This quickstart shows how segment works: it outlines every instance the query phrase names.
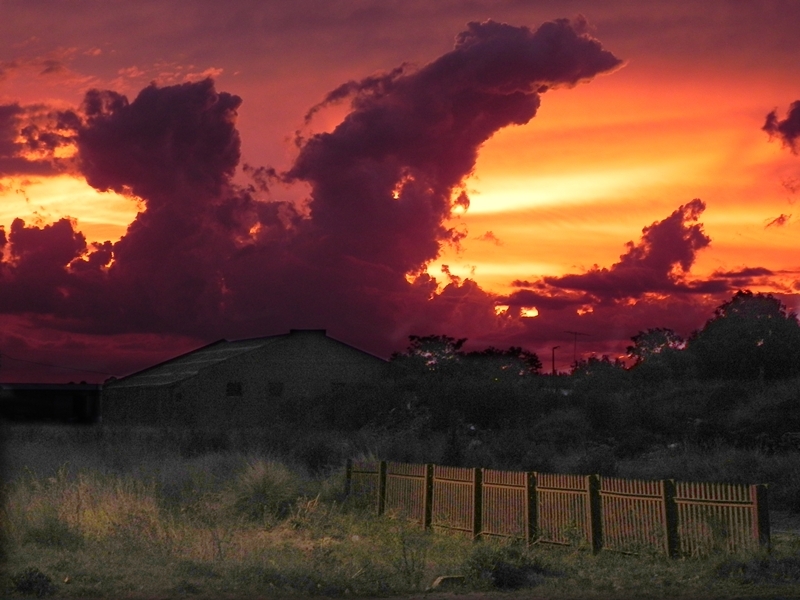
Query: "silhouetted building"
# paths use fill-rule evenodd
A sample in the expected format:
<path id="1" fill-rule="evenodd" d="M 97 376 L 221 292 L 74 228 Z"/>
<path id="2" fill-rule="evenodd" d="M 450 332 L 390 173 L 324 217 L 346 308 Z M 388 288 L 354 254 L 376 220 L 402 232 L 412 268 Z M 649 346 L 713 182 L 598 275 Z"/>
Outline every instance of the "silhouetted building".
<path id="1" fill-rule="evenodd" d="M 389 362 L 329 337 L 324 330 L 290 330 L 289 334 L 235 341 L 221 340 L 126 377 L 106 383 L 103 388 L 102 409 L 104 423 L 168 424 L 196 426 L 215 425 L 257 425 L 273 421 L 279 413 L 286 412 L 287 405 L 295 405 L 321 395 L 361 383 L 376 382 L 384 376 Z"/>
<path id="2" fill-rule="evenodd" d="M 43 384 L 21 383 L 0 384 L 0 416 L 10 421 L 49 421 L 71 423 L 94 423 L 98 421 L 102 385 L 95 384 Z"/>

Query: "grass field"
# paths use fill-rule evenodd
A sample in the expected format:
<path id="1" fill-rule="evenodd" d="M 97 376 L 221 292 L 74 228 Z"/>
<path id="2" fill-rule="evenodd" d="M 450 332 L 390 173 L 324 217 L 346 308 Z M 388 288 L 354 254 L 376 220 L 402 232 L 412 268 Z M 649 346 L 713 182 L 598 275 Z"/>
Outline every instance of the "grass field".
<path id="1" fill-rule="evenodd" d="M 306 440 L 237 431 L 223 440 L 196 432 L 17 425 L 3 427 L 2 559 L 3 569 L 0 590 L 5 597 L 42 596 L 86 598 L 228 598 L 342 596 L 385 597 L 422 593 L 439 575 L 464 576 L 456 591 L 498 593 L 507 599 L 522 593 L 528 598 L 800 598 L 800 535 L 790 527 L 792 515 L 777 511 L 772 553 L 671 560 L 658 556 L 631 556 L 606 552 L 593 556 L 584 550 L 537 545 L 529 547 L 426 533 L 400 519 L 376 518 L 343 497 L 342 457 L 358 449 L 361 442 L 324 434 L 325 444 Z M 651 456 L 616 467 L 626 473 L 659 476 Z M 713 455 L 705 454 L 706 468 L 713 469 Z M 683 457 L 688 470 L 699 466 Z M 677 459 L 665 468 L 679 468 L 682 463 Z"/>

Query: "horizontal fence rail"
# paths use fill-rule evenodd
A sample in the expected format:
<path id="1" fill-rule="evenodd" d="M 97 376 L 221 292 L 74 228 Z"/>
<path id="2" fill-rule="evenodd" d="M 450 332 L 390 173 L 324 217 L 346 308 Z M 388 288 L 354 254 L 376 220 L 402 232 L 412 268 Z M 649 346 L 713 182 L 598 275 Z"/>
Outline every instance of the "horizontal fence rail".
<path id="1" fill-rule="evenodd" d="M 628 553 L 658 553 L 673 557 L 703 555 L 712 552 L 735 552 L 770 546 L 767 489 L 765 485 L 676 482 L 672 480 L 647 481 L 605 477 L 438 466 L 431 464 L 409 464 L 373 460 L 347 462 L 345 493 L 379 515 L 388 514 L 404 517 L 426 528 L 478 537 L 494 536 L 521 539 L 529 543 L 545 543 L 587 547 L 594 551 L 605 550 Z"/>

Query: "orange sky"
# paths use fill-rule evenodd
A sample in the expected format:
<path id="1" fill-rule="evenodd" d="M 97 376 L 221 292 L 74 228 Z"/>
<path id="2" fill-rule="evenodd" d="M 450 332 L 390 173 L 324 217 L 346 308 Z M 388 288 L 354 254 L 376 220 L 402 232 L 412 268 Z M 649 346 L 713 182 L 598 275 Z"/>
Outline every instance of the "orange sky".
<path id="1" fill-rule="evenodd" d="M 371 1 L 333 3 L 318 15 L 290 2 L 239 14 L 200 2 L 142 3 L 140 8 L 111 8 L 94 2 L 95 10 L 40 4 L 39 8 L 9 7 L 17 15 L 0 26 L 0 103 L 77 108 L 88 88 L 114 89 L 132 98 L 152 80 L 164 86 L 214 75 L 217 89 L 242 96 L 237 123 L 242 140 L 242 162 L 287 170 L 299 151 L 290 142 L 306 111 L 339 84 L 392 68 L 406 60 L 422 65 L 447 51 L 464 22 L 489 18 L 534 27 L 544 20 L 584 13 L 603 46 L 627 62 L 622 68 L 575 87 L 545 92 L 537 115 L 528 124 L 499 130 L 481 149 L 476 168 L 465 184 L 472 204 L 449 223 L 467 234 L 458 247 L 448 246 L 426 268 L 443 286 L 442 264 L 458 277 L 473 279 L 484 291 L 502 296 L 513 292 L 512 281 L 585 272 L 594 266 L 609 267 L 626 251 L 625 242 L 640 240 L 643 228 L 663 219 L 696 197 L 707 203 L 700 220 L 712 244 L 698 252 L 690 278 L 702 281 L 716 272 L 764 267 L 774 274 L 752 284 L 753 289 L 779 293 L 792 310 L 799 310 L 800 250 L 796 241 L 800 219 L 800 158 L 762 131 L 766 114 L 776 108 L 780 117 L 800 95 L 796 65 L 800 50 L 800 33 L 790 24 L 799 16 L 780 2 L 759 3 L 760 10 L 727 2 L 606 3 L 601 9 L 588 2 L 448 2 L 392 7 Z M 134 198 L 93 189 L 80 174 L 41 176 L 0 172 L 0 223 L 8 230 L 15 217 L 40 227 L 68 216 L 89 242 L 118 241 L 143 205 Z M 332 131 L 349 110 L 346 104 L 321 111 L 305 132 Z M 272 187 L 272 198 L 303 203 L 310 189 L 303 183 Z M 17 351 L 33 359 L 48 356 L 41 340 Z M 538 351 L 560 340 L 540 338 Z M 182 20 L 164 20 L 189 8 Z M 767 225 L 783 215 L 782 224 Z M 240 171 L 235 181 L 247 181 Z"/>

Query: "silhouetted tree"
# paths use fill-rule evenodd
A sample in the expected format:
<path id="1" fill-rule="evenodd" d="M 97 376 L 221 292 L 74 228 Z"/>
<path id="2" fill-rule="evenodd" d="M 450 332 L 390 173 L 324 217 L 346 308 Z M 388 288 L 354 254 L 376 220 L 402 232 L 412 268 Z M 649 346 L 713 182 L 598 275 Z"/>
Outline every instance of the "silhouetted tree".
<path id="1" fill-rule="evenodd" d="M 794 313 L 788 312 L 784 305 L 770 294 L 739 291 L 728 301 L 719 306 L 715 311 L 715 316 L 700 330 L 694 333 L 688 344 L 688 348 L 693 355 L 703 376 L 711 378 L 754 379 L 760 378 L 771 379 L 791 376 L 800 373 L 800 326 Z"/>
<path id="2" fill-rule="evenodd" d="M 619 359 L 612 360 L 606 354 L 599 358 L 593 356 L 585 360 L 578 360 L 574 366 L 570 377 L 574 383 L 574 390 L 579 391 L 587 389 L 598 391 L 607 392 L 619 389 L 624 386 L 628 380 L 628 372 L 625 367 L 624 362 Z"/>
<path id="3" fill-rule="evenodd" d="M 689 353 L 685 352 L 686 343 L 684 339 L 672 330 L 668 328 L 651 328 L 632 337 L 633 345 L 627 347 L 627 354 L 634 359 L 634 364 L 631 369 L 633 378 L 640 382 L 653 383 L 670 379 L 684 379 L 692 373 L 692 359 Z"/>
<path id="4" fill-rule="evenodd" d="M 635 364 L 638 364 L 653 357 L 665 352 L 679 350 L 685 347 L 685 342 L 682 337 L 669 328 L 651 328 L 646 331 L 640 332 L 631 338 L 634 344 L 627 347 L 627 354 L 635 360 Z"/>
<path id="5" fill-rule="evenodd" d="M 477 373 L 506 378 L 538 374 L 542 368 L 542 363 L 536 354 L 518 347 L 513 346 L 506 350 L 501 350 L 494 347 L 490 347 L 482 351 L 474 351 L 466 354 L 466 364 Z"/>
<path id="6" fill-rule="evenodd" d="M 457 364 L 463 356 L 460 350 L 467 338 L 457 339 L 444 335 L 433 335 L 425 336 L 409 335 L 409 348 L 403 353 L 394 353 L 391 357 L 392 362 L 402 366 L 408 370 L 435 372 L 445 371 Z"/>

